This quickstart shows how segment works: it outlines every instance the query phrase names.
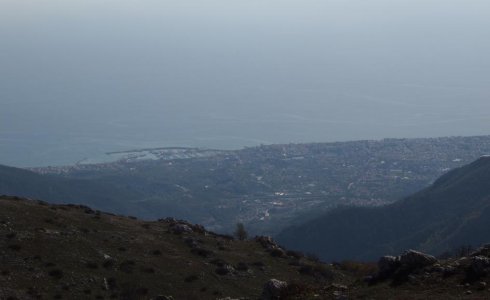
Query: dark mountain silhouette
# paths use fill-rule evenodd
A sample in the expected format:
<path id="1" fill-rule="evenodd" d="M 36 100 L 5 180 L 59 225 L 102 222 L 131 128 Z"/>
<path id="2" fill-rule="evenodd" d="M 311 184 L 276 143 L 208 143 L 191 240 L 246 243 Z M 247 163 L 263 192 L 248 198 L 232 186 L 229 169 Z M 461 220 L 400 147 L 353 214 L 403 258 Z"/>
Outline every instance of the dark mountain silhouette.
<path id="1" fill-rule="evenodd" d="M 454 249 L 462 245 L 478 245 L 490 239 L 490 157 L 482 157 L 475 162 L 447 173 L 441 177 L 431 186 L 413 195 L 391 205 L 375 208 L 339 208 L 305 224 L 284 230 L 277 238 L 280 243 L 288 247 L 316 253 L 326 260 L 354 259 L 373 260 L 384 254 L 396 254 L 406 249 L 412 248 L 431 253 L 438 254 Z"/>
<path id="2" fill-rule="evenodd" d="M 104 182 L 98 182 L 95 180 L 73 179 L 64 178 L 60 176 L 50 175 L 42 175 L 23 169 L 0 165 L 0 194 L 13 195 L 37 199 L 47 199 L 52 203 L 71 203 L 89 205 L 97 209 L 120 213 L 127 212 L 130 208 L 124 200 L 133 198 L 138 196 L 137 194 L 117 189 L 112 187 Z"/>

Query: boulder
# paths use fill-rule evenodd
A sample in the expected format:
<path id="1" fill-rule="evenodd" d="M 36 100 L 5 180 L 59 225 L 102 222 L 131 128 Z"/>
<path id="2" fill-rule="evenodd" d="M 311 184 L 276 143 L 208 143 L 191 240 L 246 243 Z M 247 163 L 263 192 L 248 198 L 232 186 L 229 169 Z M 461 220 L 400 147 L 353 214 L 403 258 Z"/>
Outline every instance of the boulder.
<path id="1" fill-rule="evenodd" d="M 481 256 L 490 257 L 490 244 L 487 244 L 479 248 L 475 251 L 470 254 L 471 257 Z"/>
<path id="2" fill-rule="evenodd" d="M 379 275 L 380 277 L 384 277 L 388 276 L 392 274 L 397 270 L 400 265 L 400 262 L 399 257 L 389 256 L 384 256 L 379 259 L 378 264 Z"/>
<path id="3" fill-rule="evenodd" d="M 269 300 L 280 299 L 282 293 L 288 286 L 287 282 L 282 281 L 275 279 L 270 279 L 264 286 L 262 294 L 260 299 L 263 300 Z"/>
<path id="4" fill-rule="evenodd" d="M 392 278 L 397 281 L 404 280 L 408 279 L 408 277 L 413 271 L 434 265 L 438 262 L 436 258 L 430 255 L 426 254 L 413 250 L 409 250 L 401 255 L 396 257 L 392 256 L 385 256 L 381 258 L 378 262 L 378 272 L 375 278 L 377 280 L 383 280 L 388 278 Z"/>
<path id="5" fill-rule="evenodd" d="M 477 288 L 480 290 L 485 290 L 487 286 L 487 283 L 485 282 L 480 282 L 477 284 Z"/>
<path id="6" fill-rule="evenodd" d="M 176 234 L 188 233 L 193 232 L 192 228 L 189 225 L 185 224 L 178 223 L 173 225 L 170 228 L 171 231 Z"/>
<path id="7" fill-rule="evenodd" d="M 473 274 L 479 276 L 485 275 L 487 272 L 487 268 L 490 267 L 490 260 L 488 257 L 482 256 L 476 256 L 472 258 L 470 266 L 470 269 Z"/>
<path id="8" fill-rule="evenodd" d="M 433 264 L 437 263 L 437 259 L 433 256 L 420 252 L 413 250 L 409 250 L 402 254 L 399 258 L 400 264 L 406 268 L 414 270 L 414 269 L 418 269 L 433 265 Z"/>
<path id="9" fill-rule="evenodd" d="M 259 243 L 263 247 L 269 250 L 273 249 L 280 248 L 274 241 L 271 237 L 267 236 L 257 236 L 256 238 L 255 236 L 255 241 Z"/>

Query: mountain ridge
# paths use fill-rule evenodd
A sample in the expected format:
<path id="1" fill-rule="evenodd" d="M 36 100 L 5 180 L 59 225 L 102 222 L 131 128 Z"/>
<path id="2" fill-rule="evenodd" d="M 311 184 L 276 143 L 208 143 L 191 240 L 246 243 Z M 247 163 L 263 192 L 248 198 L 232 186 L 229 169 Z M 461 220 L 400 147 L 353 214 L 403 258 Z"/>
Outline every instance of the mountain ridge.
<path id="1" fill-rule="evenodd" d="M 304 250 L 318 253 L 325 259 L 374 259 L 380 255 L 399 252 L 404 249 L 413 248 L 427 252 L 439 254 L 465 244 L 478 244 L 485 241 L 487 218 L 490 214 L 490 158 L 483 157 L 468 165 L 451 171 L 437 180 L 429 187 L 413 195 L 387 206 L 375 208 L 340 208 L 306 224 L 287 229 L 277 237 L 279 241 L 288 247 Z M 315 246 L 317 239 L 321 237 L 325 240 L 335 241 L 335 249 L 327 243 Z"/>

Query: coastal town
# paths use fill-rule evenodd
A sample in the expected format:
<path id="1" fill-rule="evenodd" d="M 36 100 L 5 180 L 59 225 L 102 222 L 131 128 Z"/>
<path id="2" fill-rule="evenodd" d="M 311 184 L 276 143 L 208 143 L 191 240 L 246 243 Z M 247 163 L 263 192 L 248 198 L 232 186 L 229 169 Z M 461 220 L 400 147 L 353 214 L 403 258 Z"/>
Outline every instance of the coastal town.
<path id="1" fill-rule="evenodd" d="M 99 164 L 81 164 L 63 167 L 49 167 L 32 169 L 39 173 L 61 175 L 70 178 L 101 178 L 109 182 L 118 180 L 118 184 L 124 183 L 131 189 L 145 189 L 147 198 L 139 200 L 142 207 L 151 203 L 151 207 L 159 207 L 160 203 L 171 203 L 183 206 L 182 211 L 189 211 L 190 219 L 218 231 L 224 231 L 237 222 L 243 222 L 254 232 L 273 234 L 285 224 L 294 223 L 297 218 L 311 217 L 338 206 L 378 206 L 390 203 L 430 185 L 435 179 L 450 170 L 468 163 L 490 152 L 490 136 L 458 137 L 415 139 L 389 139 L 374 141 L 272 145 L 264 145 L 233 151 L 227 151 L 184 148 L 148 149 L 124 153 L 124 157 L 114 162 Z M 155 187 L 155 182 L 161 183 L 163 187 Z"/>

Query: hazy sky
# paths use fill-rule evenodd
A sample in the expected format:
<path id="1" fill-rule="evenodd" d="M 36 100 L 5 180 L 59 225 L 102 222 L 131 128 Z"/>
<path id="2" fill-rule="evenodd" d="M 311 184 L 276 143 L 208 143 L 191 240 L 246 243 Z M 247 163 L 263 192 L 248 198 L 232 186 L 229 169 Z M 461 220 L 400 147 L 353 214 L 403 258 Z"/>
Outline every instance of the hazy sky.
<path id="1" fill-rule="evenodd" d="M 490 134 L 490 1 L 486 0 L 300 0 L 177 0 L 173 1 L 157 0 L 0 0 L 0 163 L 24 166 L 69 163 L 100 152 L 138 147 L 175 145 L 232 148 L 255 144 L 401 137 Z"/>

